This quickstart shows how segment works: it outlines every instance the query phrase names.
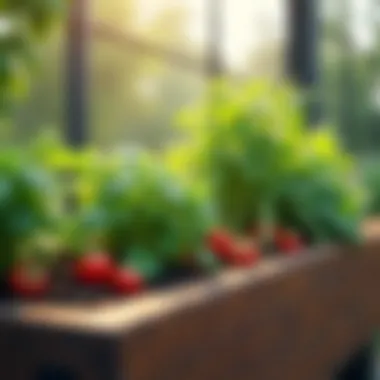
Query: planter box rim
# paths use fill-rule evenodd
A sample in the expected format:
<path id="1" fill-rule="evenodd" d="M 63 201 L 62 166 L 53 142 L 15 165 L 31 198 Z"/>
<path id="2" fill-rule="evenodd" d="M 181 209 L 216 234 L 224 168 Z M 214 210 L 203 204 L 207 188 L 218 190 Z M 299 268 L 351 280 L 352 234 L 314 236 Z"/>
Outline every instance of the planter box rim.
<path id="1" fill-rule="evenodd" d="M 6 302 L 0 303 L 0 323 L 7 323 L 11 321 L 18 324 L 38 327 L 60 329 L 89 334 L 116 334 L 132 332 L 154 320 L 201 305 L 217 298 L 228 295 L 247 286 L 259 287 L 272 281 L 274 277 L 280 278 L 298 270 L 320 264 L 338 257 L 346 249 L 342 247 L 327 246 L 312 248 L 299 256 L 291 257 L 276 257 L 263 260 L 257 267 L 249 269 L 230 269 L 222 272 L 212 277 L 183 284 L 163 290 L 151 291 L 144 295 L 140 295 L 130 299 L 86 303 L 82 305 L 66 302 Z"/>

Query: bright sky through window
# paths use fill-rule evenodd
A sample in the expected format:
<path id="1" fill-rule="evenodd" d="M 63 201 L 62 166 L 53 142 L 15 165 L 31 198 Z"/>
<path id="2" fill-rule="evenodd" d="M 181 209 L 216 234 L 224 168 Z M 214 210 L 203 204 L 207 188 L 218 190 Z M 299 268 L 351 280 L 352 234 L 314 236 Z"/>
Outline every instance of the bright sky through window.
<path id="1" fill-rule="evenodd" d="M 238 67 L 245 64 L 256 47 L 258 47 L 265 39 L 277 41 L 283 39 L 286 34 L 284 30 L 285 24 L 285 15 L 284 0 L 220 0 L 222 9 L 224 31 L 222 38 L 224 55 L 229 65 L 234 67 Z M 188 24 L 186 25 L 188 37 L 193 43 L 202 45 L 205 41 L 207 31 L 206 27 L 207 23 L 206 13 L 207 9 L 207 0 L 138 0 L 139 10 L 140 17 L 142 21 L 147 21 L 168 7 L 185 7 L 188 13 Z"/>
<path id="2" fill-rule="evenodd" d="M 277 45 L 284 45 L 286 37 L 286 8 L 290 3 L 285 0 L 135 0 L 138 16 L 135 21 L 139 23 L 147 23 L 172 7 L 186 9 L 187 23 L 183 26 L 186 30 L 187 37 L 192 44 L 204 47 L 207 42 L 207 2 L 212 1 L 220 1 L 223 18 L 223 32 L 221 40 L 224 58 L 228 65 L 233 68 L 242 68 L 247 65 L 257 49 L 264 46 Z M 371 0 L 322 0 L 320 5 L 324 3 L 328 13 L 341 12 L 342 5 L 349 5 L 351 16 L 351 29 L 354 40 L 359 48 L 366 48 L 371 46 L 373 34 L 373 10 L 369 7 Z"/>

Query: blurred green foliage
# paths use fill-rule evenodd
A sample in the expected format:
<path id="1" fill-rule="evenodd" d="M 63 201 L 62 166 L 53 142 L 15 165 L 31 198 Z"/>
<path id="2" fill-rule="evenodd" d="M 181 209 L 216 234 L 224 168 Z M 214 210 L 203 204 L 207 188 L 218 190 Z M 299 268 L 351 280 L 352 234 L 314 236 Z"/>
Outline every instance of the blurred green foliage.
<path id="1" fill-rule="evenodd" d="M 181 261 L 189 257 L 207 270 L 214 268 L 204 247 L 204 235 L 213 221 L 213 215 L 203 187 L 195 183 L 191 185 L 166 166 L 161 156 L 153 156 L 142 150 L 130 148 L 109 151 L 90 148 L 74 149 L 67 146 L 54 134 L 44 134 L 34 141 L 28 149 L 29 156 L 48 172 L 53 174 L 61 191 L 61 203 L 65 206 L 60 215 L 60 243 L 73 254 L 81 254 L 88 250 L 104 249 L 110 251 L 118 261 L 134 267 L 151 279 L 157 278 L 169 265 L 180 265 Z"/>
<path id="2" fill-rule="evenodd" d="M 362 221 L 366 215 L 368 204 L 368 191 L 363 185 L 359 170 L 353 158 L 347 155 L 341 147 L 335 134 L 331 128 L 322 128 L 316 131 L 309 131 L 305 133 L 304 140 L 299 149 L 299 157 L 282 186 L 277 208 L 278 207 L 281 223 L 293 227 L 314 242 L 357 242 L 360 238 L 360 228 Z"/>
<path id="3" fill-rule="evenodd" d="M 356 178 L 352 160 L 341 148 L 331 130 L 322 128 L 317 133 L 309 130 L 302 115 L 300 99 L 290 86 L 276 86 L 266 82 L 256 82 L 239 85 L 224 80 L 213 85 L 206 97 L 182 116 L 181 121 L 193 142 L 193 146 L 182 152 L 197 158 L 199 175 L 210 185 L 211 198 L 216 204 L 220 220 L 226 225 L 238 231 L 243 231 L 253 225 L 273 224 L 280 221 L 304 232 L 314 241 L 347 241 L 356 238 L 365 205 L 365 195 Z"/>
<path id="4" fill-rule="evenodd" d="M 359 160 L 360 166 L 361 176 L 364 182 L 367 187 L 369 195 L 369 199 L 368 212 L 370 215 L 377 216 L 380 214 L 380 161 L 378 155 L 372 155 Z"/>
<path id="5" fill-rule="evenodd" d="M 0 202 L 0 233 L 10 258 L 22 253 L 31 242 L 51 228 L 58 228 L 64 244 L 77 251 L 101 246 L 111 250 L 121 260 L 129 261 L 154 277 L 162 268 L 162 264 L 176 262 L 182 255 L 202 250 L 202 237 L 208 226 L 218 221 L 239 232 L 255 224 L 282 224 L 296 228 L 314 241 L 356 240 L 365 207 L 366 195 L 358 180 L 352 160 L 344 151 L 330 128 L 310 132 L 300 111 L 301 97 L 289 86 L 280 87 L 264 82 L 233 83 L 222 81 L 210 87 L 198 104 L 184 113 L 180 121 L 184 128 L 173 133 L 171 115 L 201 92 L 202 83 L 197 74 L 187 74 L 138 51 L 123 51 L 107 42 L 97 41 L 91 53 L 91 112 L 92 141 L 106 148 L 126 138 L 153 148 L 162 148 L 179 136 L 185 136 L 185 142 L 163 151 L 163 158 L 142 154 L 100 152 L 92 147 L 74 151 L 53 137 L 38 138 L 25 152 L 7 149 L 0 154 L 0 197 L 8 196 L 10 201 Z M 27 82 L 28 70 L 35 48 L 62 12 L 64 0 L 0 0 L 0 10 L 9 24 L 9 32 L 0 36 L 0 106 L 9 105 Z M 347 50 L 342 59 L 325 66 L 327 109 L 336 116 L 347 146 L 351 148 L 360 141 L 359 120 L 371 123 L 374 138 L 379 118 L 377 108 L 372 106 L 374 88 L 373 79 L 378 59 L 378 48 L 360 54 L 372 63 L 370 71 Z M 0 127 L 3 141 L 29 139 L 48 124 L 62 125 L 62 31 L 58 31 L 43 47 L 43 54 L 49 57 L 35 75 L 29 99 L 17 106 L 9 128 Z M 143 37 L 156 38 L 195 54 L 193 47 L 186 44 L 185 15 L 175 8 L 160 15 L 139 32 Z M 118 22 L 126 32 L 135 19 L 132 2 L 108 2 L 101 0 L 93 3 L 94 13 L 111 23 Z M 373 194 L 380 194 L 378 171 L 373 169 L 367 179 Z M 373 198 L 372 210 L 377 211 L 379 201 Z M 366 118 L 357 118 L 358 113 L 368 111 Z M 53 217 L 60 213 L 59 229 Z M 50 183 L 52 175 L 59 189 Z"/>
<path id="6" fill-rule="evenodd" d="M 46 37 L 46 33 L 50 30 L 53 24 L 62 13 L 66 0 L 0 0 L 0 111 L 12 105 L 12 103 L 20 94 L 24 93 L 30 77 L 29 67 L 33 64 L 35 47 L 40 43 L 42 38 Z"/>
<path id="7" fill-rule="evenodd" d="M 53 176 L 34 160 L 32 155 L 27 151 L 13 148 L 4 148 L 0 149 L 0 236 L 2 247 L 0 258 L 0 273 L 6 271 L 16 258 L 31 255 L 41 256 L 46 253 L 53 254 L 54 248 L 53 236 L 57 236 L 58 232 L 61 206 L 60 202 L 59 191 L 55 184 Z"/>
<path id="8" fill-rule="evenodd" d="M 149 278 L 153 279 L 160 275 L 168 266 L 177 264 L 189 255 L 203 265 L 210 267 L 204 247 L 204 234 L 217 223 L 228 227 L 240 234 L 254 226 L 282 225 L 295 228 L 314 242 L 351 242 L 357 240 L 365 210 L 366 195 L 357 177 L 352 158 L 341 148 L 335 136 L 327 126 L 314 131 L 307 128 L 303 117 L 300 97 L 291 86 L 281 86 L 266 82 L 231 83 L 221 79 L 210 87 L 204 97 L 195 105 L 180 115 L 179 119 L 185 139 L 185 143 L 176 145 L 159 155 L 150 154 L 138 148 L 101 150 L 89 146 L 82 149 L 68 147 L 53 135 L 43 135 L 24 148 L 3 148 L 0 157 L 0 235 L 6 247 L 6 259 L 13 259 L 41 243 L 37 237 L 55 234 L 60 247 L 79 254 L 91 249 L 105 249 L 111 252 L 117 260 L 137 268 Z"/>
<path id="9" fill-rule="evenodd" d="M 98 167 L 94 170 L 88 167 L 82 177 L 78 189 L 80 202 L 77 215 L 72 220 L 69 238 L 74 250 L 80 250 L 101 247 L 108 250 L 120 261 L 137 267 L 150 277 L 156 277 L 165 266 L 177 263 L 187 255 L 193 255 L 203 247 L 203 239 L 211 218 L 204 195 L 194 187 L 186 187 L 161 164 L 157 157 L 153 157 L 143 152 L 127 152 L 115 153 L 111 159 L 110 155 L 101 155 L 103 161 L 113 162 L 102 170 Z"/>
<path id="10" fill-rule="evenodd" d="M 322 72 L 321 79 L 321 96 L 326 117 L 333 122 L 339 133 L 339 137 L 347 148 L 353 153 L 362 155 L 375 153 L 379 147 L 380 129 L 380 119 L 379 86 L 378 79 L 380 72 L 380 24 L 378 20 L 378 0 L 369 0 L 361 3 L 364 12 L 352 12 L 358 2 L 354 0 L 335 2 L 324 0 L 320 4 L 325 3 L 330 9 L 322 19 L 321 54 L 320 60 Z"/>
<path id="11" fill-rule="evenodd" d="M 265 82 L 256 82 L 246 85 L 232 84 L 221 80 L 215 84 L 195 108 L 190 108 L 182 114 L 180 121 L 197 146 L 196 158 L 199 163 L 198 167 L 211 186 L 212 197 L 217 201 L 216 207 L 220 212 L 220 219 L 234 229 L 241 230 L 259 218 L 270 218 L 272 210 L 272 205 L 284 176 L 295 157 L 294 153 L 301 137 L 302 117 L 292 107 L 288 107 L 288 98 L 296 94 L 290 95 L 291 88 L 276 88 Z"/>

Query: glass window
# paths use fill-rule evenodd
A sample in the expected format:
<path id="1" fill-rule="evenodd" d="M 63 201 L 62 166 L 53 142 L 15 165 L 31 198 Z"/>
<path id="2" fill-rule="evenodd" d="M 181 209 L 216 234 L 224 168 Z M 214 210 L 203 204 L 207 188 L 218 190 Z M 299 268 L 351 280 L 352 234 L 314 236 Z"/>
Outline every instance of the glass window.
<path id="1" fill-rule="evenodd" d="M 90 141 L 100 145 L 110 145 L 122 143 L 140 143 L 157 149 L 177 136 L 172 122 L 177 111 L 201 94 L 207 79 L 205 65 L 210 47 L 210 37 L 214 31 L 210 15 L 211 5 L 215 6 L 220 18 L 219 42 L 222 53 L 221 59 L 228 75 L 259 76 L 277 76 L 283 74 L 283 57 L 286 44 L 285 17 L 286 1 L 277 0 L 87 0 L 91 26 L 89 68 L 90 80 L 88 84 L 89 100 L 88 106 Z M 29 94 L 15 106 L 13 117 L 15 121 L 15 134 L 24 137 L 33 137 L 38 131 L 51 127 L 62 131 L 65 125 L 66 64 L 65 50 L 66 26 L 63 22 L 61 28 L 46 41 L 40 53 L 41 61 L 38 69 L 32 78 Z"/>
<path id="2" fill-rule="evenodd" d="M 208 0 L 119 0 L 115 1 L 97 0 L 92 3 L 93 9 L 92 13 L 94 22 L 103 26 L 107 25 L 113 30 L 117 30 L 122 33 L 126 33 L 128 36 L 145 41 L 146 44 L 153 43 L 156 45 L 196 56 L 200 56 L 204 54 L 205 46 L 205 9 Z"/>
<path id="3" fill-rule="evenodd" d="M 91 59 L 91 69 L 92 73 L 90 85 L 91 100 L 90 105 L 90 112 L 91 138 L 98 144 L 110 145 L 122 143 L 133 143 L 142 144 L 152 148 L 160 148 L 176 136 L 173 117 L 181 107 L 191 102 L 200 94 L 204 78 L 197 72 L 177 67 L 154 55 L 144 55 L 138 52 L 124 51 L 111 44 L 94 42 Z"/>
<path id="4" fill-rule="evenodd" d="M 323 24 L 322 55 L 323 82 L 325 109 L 329 118 L 337 127 L 345 143 L 352 151 L 360 153 L 376 150 L 380 145 L 380 113 L 379 92 L 380 60 L 379 50 L 380 38 L 380 25 L 377 19 L 379 12 L 379 3 L 375 0 L 355 0 L 331 2 L 324 0 L 322 19 Z"/>
<path id="5" fill-rule="evenodd" d="M 141 144 L 154 148 L 160 148 L 177 136 L 173 124 L 174 117 L 180 108 L 193 100 L 202 90 L 202 84 L 205 79 L 201 62 L 202 56 L 203 29 L 202 10 L 203 1 L 189 1 L 177 2 L 166 0 L 140 0 L 126 4 L 121 1 L 117 3 L 101 0 L 95 3 L 93 11 L 94 32 L 91 49 L 91 75 L 90 92 L 91 138 L 98 144 L 112 145 L 116 143 L 134 143 Z"/>
<path id="6" fill-rule="evenodd" d="M 229 69 L 235 72 L 256 76 L 275 76 L 283 74 L 284 64 L 284 51 L 286 44 L 286 10 L 287 2 L 282 0 L 268 0 L 264 1 L 254 0 L 223 0 L 224 30 L 223 36 L 224 40 L 223 47 L 225 60 Z"/>

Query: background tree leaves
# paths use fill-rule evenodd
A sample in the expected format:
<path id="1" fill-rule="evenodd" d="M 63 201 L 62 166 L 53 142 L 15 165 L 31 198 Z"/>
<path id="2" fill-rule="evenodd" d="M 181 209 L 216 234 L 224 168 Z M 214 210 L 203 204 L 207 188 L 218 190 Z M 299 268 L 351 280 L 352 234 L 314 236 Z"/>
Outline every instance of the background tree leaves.
<path id="1" fill-rule="evenodd" d="M 28 77 L 27 72 L 32 62 L 34 48 L 38 45 L 51 29 L 54 24 L 63 13 L 67 0 L 0 0 L 0 11 L 3 31 L 0 34 L 0 112 L 8 108 L 14 100 L 24 93 L 28 82 Z"/>

